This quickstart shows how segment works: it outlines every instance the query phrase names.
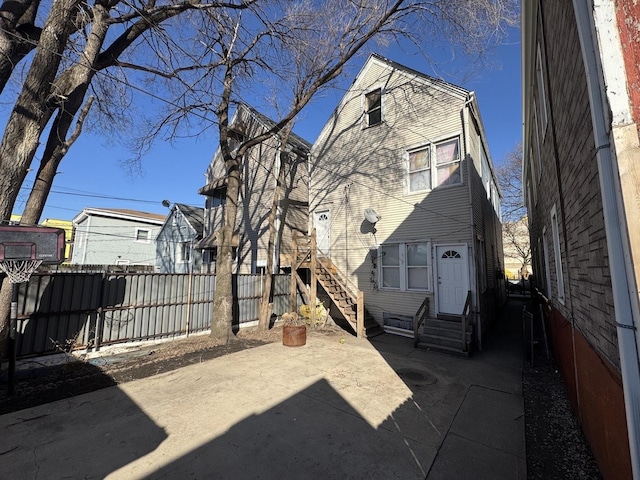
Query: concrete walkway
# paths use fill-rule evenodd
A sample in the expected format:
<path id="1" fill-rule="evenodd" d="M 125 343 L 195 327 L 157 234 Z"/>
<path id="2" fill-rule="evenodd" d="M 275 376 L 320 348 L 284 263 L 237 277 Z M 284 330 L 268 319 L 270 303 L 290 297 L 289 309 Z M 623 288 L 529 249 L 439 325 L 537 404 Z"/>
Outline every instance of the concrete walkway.
<path id="1" fill-rule="evenodd" d="M 367 341 L 348 337 L 344 345 L 335 338 L 312 332 L 306 346 L 295 348 L 270 344 L 137 381 L 0 417 L 0 457 L 2 478 L 217 479 L 480 479 L 526 479 L 526 474 L 519 301 L 512 301 L 483 349 L 467 359 L 413 349 L 412 339 L 383 335 Z"/>

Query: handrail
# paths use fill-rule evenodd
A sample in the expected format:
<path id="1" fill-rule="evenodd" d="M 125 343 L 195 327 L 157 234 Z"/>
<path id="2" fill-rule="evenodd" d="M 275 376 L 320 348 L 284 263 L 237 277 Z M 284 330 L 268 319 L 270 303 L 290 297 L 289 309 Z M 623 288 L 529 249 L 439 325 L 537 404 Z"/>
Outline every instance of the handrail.
<path id="1" fill-rule="evenodd" d="M 318 260 L 317 265 L 321 267 L 328 275 L 340 285 L 346 293 L 348 293 L 352 300 L 355 302 L 357 301 L 357 293 L 359 290 L 331 261 L 331 268 L 335 269 L 339 276 L 336 276 L 331 270 L 325 263 L 325 259 L 319 257 Z"/>
<path id="2" fill-rule="evenodd" d="M 420 327 L 424 322 L 428 316 L 429 310 L 429 297 L 425 297 L 425 298 L 418 310 L 414 316 L 413 322 L 414 338 L 414 347 L 419 343 L 419 336 L 418 331 Z"/>
<path id="3" fill-rule="evenodd" d="M 463 351 L 466 352 L 468 351 L 467 336 L 467 317 L 469 316 L 471 305 L 471 291 L 468 292 L 465 303 L 461 317 L 462 321 L 462 343 Z"/>
<path id="4" fill-rule="evenodd" d="M 537 287 L 534 287 L 535 292 L 541 301 L 541 305 L 543 306 L 544 310 L 547 315 L 550 315 L 551 311 L 552 311 L 551 302 Z"/>

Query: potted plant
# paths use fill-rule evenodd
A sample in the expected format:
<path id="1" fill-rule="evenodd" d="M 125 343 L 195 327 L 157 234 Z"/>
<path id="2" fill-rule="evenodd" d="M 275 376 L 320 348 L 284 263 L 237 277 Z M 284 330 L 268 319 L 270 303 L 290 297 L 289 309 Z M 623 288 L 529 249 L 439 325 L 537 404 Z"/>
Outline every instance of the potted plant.
<path id="1" fill-rule="evenodd" d="M 307 326 L 303 319 L 295 312 L 287 312 L 282 315 L 283 325 L 282 341 L 284 346 L 302 346 L 306 344 L 306 340 Z"/>

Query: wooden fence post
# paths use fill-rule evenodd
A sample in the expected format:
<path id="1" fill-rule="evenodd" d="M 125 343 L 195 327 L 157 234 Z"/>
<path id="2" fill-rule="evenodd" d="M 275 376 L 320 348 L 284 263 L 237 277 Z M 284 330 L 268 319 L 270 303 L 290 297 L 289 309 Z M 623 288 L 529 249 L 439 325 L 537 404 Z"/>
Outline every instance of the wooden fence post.
<path id="1" fill-rule="evenodd" d="M 298 232 L 294 230 L 292 233 L 292 243 L 291 266 L 290 291 L 290 312 L 295 312 L 297 309 L 297 302 L 296 287 L 297 289 L 296 278 L 297 274 L 296 272 L 296 268 L 298 253 L 298 245 L 297 240 Z"/>
<path id="2" fill-rule="evenodd" d="M 357 338 L 364 338 L 364 295 L 362 291 L 358 290 L 357 295 L 357 316 L 356 320 L 357 328 Z"/>
<path id="3" fill-rule="evenodd" d="M 311 272 L 310 299 L 310 320 L 312 328 L 315 328 L 316 316 L 317 292 L 317 279 L 316 275 L 317 257 L 316 228 L 312 229 L 310 246 L 311 264 L 310 268 Z"/>

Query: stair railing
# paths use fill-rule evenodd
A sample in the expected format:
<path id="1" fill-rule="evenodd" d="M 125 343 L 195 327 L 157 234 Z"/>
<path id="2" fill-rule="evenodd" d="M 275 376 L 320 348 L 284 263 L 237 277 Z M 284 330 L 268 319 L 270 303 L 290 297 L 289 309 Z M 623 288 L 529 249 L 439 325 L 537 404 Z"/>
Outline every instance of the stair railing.
<path id="1" fill-rule="evenodd" d="M 328 257 L 318 257 L 316 265 L 320 268 L 322 272 L 330 276 L 350 298 L 355 305 L 356 321 L 356 335 L 359 338 L 364 336 L 364 319 L 365 315 L 364 302 L 364 295 L 346 275 L 338 269 Z M 337 301 L 336 304 L 342 311 L 342 308 Z M 326 264 L 327 260 L 331 265 L 329 266 Z M 331 270 L 335 270 L 336 274 Z"/>
<path id="2" fill-rule="evenodd" d="M 425 297 L 425 298 L 421 305 L 414 316 L 413 322 L 414 338 L 414 346 L 417 346 L 419 342 L 419 334 L 418 332 L 421 325 L 425 322 L 428 317 L 429 311 L 429 297 Z"/>
<path id="3" fill-rule="evenodd" d="M 471 304 L 471 291 L 468 292 L 465 303 L 461 317 L 462 321 L 462 342 L 463 352 L 468 352 L 467 333 L 467 320 L 470 314 Z"/>

